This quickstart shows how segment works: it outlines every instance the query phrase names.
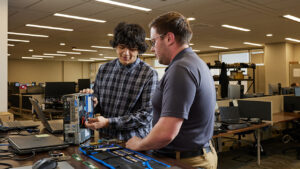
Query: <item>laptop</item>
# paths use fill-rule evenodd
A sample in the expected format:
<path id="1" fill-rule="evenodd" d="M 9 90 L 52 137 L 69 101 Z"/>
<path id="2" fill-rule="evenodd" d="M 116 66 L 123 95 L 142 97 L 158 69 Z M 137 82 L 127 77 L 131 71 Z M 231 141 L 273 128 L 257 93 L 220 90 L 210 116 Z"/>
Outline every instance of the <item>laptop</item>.
<path id="1" fill-rule="evenodd" d="M 227 123 L 229 124 L 233 124 L 240 123 L 240 118 L 239 111 L 238 107 L 220 107 L 219 110 L 220 110 L 220 114 L 221 122 Z"/>
<path id="2" fill-rule="evenodd" d="M 58 133 L 62 133 L 64 131 L 63 126 L 63 120 L 53 120 L 48 122 L 48 121 L 45 116 L 40 107 L 38 104 L 37 100 L 30 98 L 30 102 L 32 103 L 34 111 L 35 111 L 40 121 L 41 121 L 43 125 L 49 132 L 53 134 Z"/>
<path id="3" fill-rule="evenodd" d="M 51 150 L 62 149 L 68 147 L 68 144 L 64 143 L 64 141 L 57 137 L 52 135 L 46 134 L 39 134 L 41 135 L 37 135 L 19 136 L 21 135 L 13 136 L 9 136 L 8 138 L 8 142 L 9 142 L 12 149 L 15 153 L 22 154 L 26 154 L 36 152 L 47 151 Z"/>
<path id="4" fill-rule="evenodd" d="M 23 121 L 18 121 L 6 122 L 2 122 L 1 118 L 0 120 L 0 131 L 4 131 L 13 130 L 22 129 L 35 128 L 39 126 L 40 124 L 39 122 L 31 121 L 33 120 Z"/>

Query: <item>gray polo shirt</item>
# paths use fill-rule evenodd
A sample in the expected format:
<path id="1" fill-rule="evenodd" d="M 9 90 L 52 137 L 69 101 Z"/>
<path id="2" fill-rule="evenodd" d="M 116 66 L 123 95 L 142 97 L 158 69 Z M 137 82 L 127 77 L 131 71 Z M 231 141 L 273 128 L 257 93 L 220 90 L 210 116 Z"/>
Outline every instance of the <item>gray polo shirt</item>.
<path id="1" fill-rule="evenodd" d="M 165 149 L 181 151 L 194 151 L 206 145 L 212 137 L 213 133 L 214 119 L 214 110 L 216 102 L 216 98 L 214 82 L 208 67 L 204 61 L 199 58 L 191 48 L 186 48 L 176 55 L 167 68 L 165 73 L 158 85 L 153 97 L 152 102 L 154 109 L 154 113 L 153 126 L 157 123 L 160 117 L 175 117 L 184 119 L 182 126 L 177 136 L 170 144 L 165 147 Z"/>

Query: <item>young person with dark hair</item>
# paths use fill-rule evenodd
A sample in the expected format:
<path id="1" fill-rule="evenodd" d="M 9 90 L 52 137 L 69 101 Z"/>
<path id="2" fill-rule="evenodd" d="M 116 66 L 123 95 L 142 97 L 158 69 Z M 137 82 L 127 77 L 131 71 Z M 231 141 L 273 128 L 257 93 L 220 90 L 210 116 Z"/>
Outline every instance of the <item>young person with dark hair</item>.
<path id="1" fill-rule="evenodd" d="M 134 137 L 126 143 L 126 147 L 137 151 L 148 150 L 155 150 L 156 153 L 176 159 L 193 166 L 208 169 L 217 169 L 217 155 L 215 150 L 210 141 L 212 139 L 214 123 L 214 114 L 216 99 L 214 82 L 209 69 L 206 64 L 189 46 L 189 42 L 192 37 L 192 32 L 189 23 L 185 17 L 179 13 L 175 12 L 169 12 L 158 17 L 151 22 L 150 25 L 152 48 L 161 64 L 168 65 L 164 75 L 160 81 L 152 99 L 154 110 L 153 122 L 154 126 L 148 136 L 144 138 Z"/>
<path id="2" fill-rule="evenodd" d="M 154 91 L 157 84 L 158 78 L 157 72 L 147 64 L 141 60 L 138 56 L 146 51 L 148 46 L 145 41 L 146 34 L 142 27 L 136 24 L 119 23 L 115 29 L 113 38 L 110 42 L 111 46 L 115 48 L 118 58 L 105 64 L 101 65 L 98 71 L 93 89 L 85 89 L 83 93 L 93 93 L 94 97 L 94 101 L 101 114 L 99 117 L 90 119 L 85 123 L 87 127 L 94 130 L 99 129 L 99 134 L 106 137 L 119 139 L 125 141 L 134 136 L 141 137 L 145 137 L 150 131 L 152 127 L 153 110 L 151 100 Z"/>

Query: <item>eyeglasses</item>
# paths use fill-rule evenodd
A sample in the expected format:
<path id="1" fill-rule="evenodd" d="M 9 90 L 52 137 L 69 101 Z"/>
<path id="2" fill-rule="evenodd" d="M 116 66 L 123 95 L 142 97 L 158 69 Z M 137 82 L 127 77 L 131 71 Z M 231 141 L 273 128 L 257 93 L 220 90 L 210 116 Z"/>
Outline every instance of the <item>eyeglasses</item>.
<path id="1" fill-rule="evenodd" d="M 156 43 L 156 39 L 159 38 L 165 38 L 163 37 L 167 34 L 163 33 L 165 34 L 160 34 L 152 39 L 150 41 L 151 47 L 155 47 Z"/>

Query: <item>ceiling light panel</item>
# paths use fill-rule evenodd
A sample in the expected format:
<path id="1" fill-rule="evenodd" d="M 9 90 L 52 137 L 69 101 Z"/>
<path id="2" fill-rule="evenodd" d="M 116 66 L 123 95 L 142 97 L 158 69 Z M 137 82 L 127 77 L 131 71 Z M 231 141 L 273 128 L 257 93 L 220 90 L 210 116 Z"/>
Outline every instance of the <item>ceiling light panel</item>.
<path id="1" fill-rule="evenodd" d="M 291 41 L 295 42 L 300 43 L 300 40 L 292 38 L 285 38 L 285 40 Z"/>
<path id="2" fill-rule="evenodd" d="M 80 20 L 95 22 L 101 23 L 105 23 L 107 21 L 96 19 L 90 18 L 78 16 L 71 15 L 58 13 L 55 13 L 54 16 L 56 16 L 68 18 Z"/>
<path id="3" fill-rule="evenodd" d="M 9 35 L 14 35 L 25 36 L 38 37 L 42 37 L 47 38 L 50 36 L 46 35 L 34 34 L 24 33 L 10 32 L 8 32 Z"/>
<path id="4" fill-rule="evenodd" d="M 263 45 L 255 43 L 248 42 L 244 42 L 243 44 L 255 46 L 263 46 Z"/>
<path id="5" fill-rule="evenodd" d="M 88 52 L 99 52 L 97 50 L 83 49 L 79 49 L 75 48 L 71 50 L 75 51 Z"/>
<path id="6" fill-rule="evenodd" d="M 32 55 L 33 58 L 54 58 L 54 56 L 50 56 L 40 55 Z"/>
<path id="7" fill-rule="evenodd" d="M 66 56 L 66 54 L 55 54 L 49 53 L 45 53 L 42 55 L 55 56 Z"/>
<path id="8" fill-rule="evenodd" d="M 236 30 L 242 31 L 246 31 L 247 32 L 252 30 L 240 27 L 229 25 L 225 24 L 221 26 L 223 27 Z"/>
<path id="9" fill-rule="evenodd" d="M 30 41 L 29 40 L 25 40 L 15 39 L 6 39 L 9 41 L 18 42 L 22 42 L 29 43 Z"/>
<path id="10" fill-rule="evenodd" d="M 106 46 L 90 46 L 93 48 L 107 49 L 114 49 L 112 47 Z"/>
<path id="11" fill-rule="evenodd" d="M 212 48 L 223 49 L 228 49 L 230 48 L 219 46 L 208 46 Z"/>
<path id="12" fill-rule="evenodd" d="M 57 51 L 57 53 L 68 54 L 73 54 L 80 55 L 82 53 L 80 52 L 76 52 L 62 51 Z"/>
<path id="13" fill-rule="evenodd" d="M 31 57 L 22 57 L 22 59 L 33 59 L 40 60 L 44 58 Z"/>
<path id="14" fill-rule="evenodd" d="M 105 61 L 108 59 L 100 58 L 89 58 L 92 60 Z"/>
<path id="15" fill-rule="evenodd" d="M 25 26 L 38 28 L 49 29 L 57 30 L 66 31 L 73 31 L 73 29 L 67 28 L 58 27 L 48 26 L 40 25 L 30 24 L 26 24 Z"/>
<path id="16" fill-rule="evenodd" d="M 119 2 L 115 1 L 107 0 L 96 0 L 96 1 L 109 4 L 123 7 L 134 9 L 148 12 L 152 10 L 152 9 L 142 7 L 129 4 Z"/>
<path id="17" fill-rule="evenodd" d="M 297 17 L 292 15 L 286 15 L 282 16 L 284 17 L 291 20 L 298 22 L 300 22 L 300 18 Z"/>

